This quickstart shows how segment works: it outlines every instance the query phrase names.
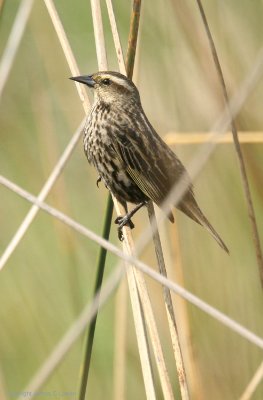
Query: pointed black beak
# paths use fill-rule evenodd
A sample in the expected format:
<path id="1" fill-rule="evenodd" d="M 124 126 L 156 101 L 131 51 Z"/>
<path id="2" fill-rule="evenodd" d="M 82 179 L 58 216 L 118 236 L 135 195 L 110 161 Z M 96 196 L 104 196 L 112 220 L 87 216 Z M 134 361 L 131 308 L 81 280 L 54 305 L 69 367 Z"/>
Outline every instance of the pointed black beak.
<path id="1" fill-rule="evenodd" d="M 92 75 L 86 75 L 88 76 L 84 76 L 70 77 L 69 79 L 82 83 L 92 88 L 93 88 L 96 83 L 92 77 Z"/>

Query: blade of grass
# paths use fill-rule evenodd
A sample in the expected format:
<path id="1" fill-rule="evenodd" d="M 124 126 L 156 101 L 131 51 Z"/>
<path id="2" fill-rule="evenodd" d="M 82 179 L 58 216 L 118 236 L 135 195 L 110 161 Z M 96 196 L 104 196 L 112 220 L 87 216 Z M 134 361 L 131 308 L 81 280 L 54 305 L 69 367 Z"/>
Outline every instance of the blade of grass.
<path id="1" fill-rule="evenodd" d="M 46 6 L 58 38 L 60 44 L 64 53 L 67 62 L 71 73 L 74 76 L 80 75 L 79 69 L 67 37 L 61 21 L 54 4 L 53 0 L 43 0 Z M 89 99 L 85 90 L 84 86 L 77 82 L 75 82 L 76 87 L 85 112 L 87 113 L 90 107 Z"/>
<path id="2" fill-rule="evenodd" d="M 22 39 L 27 22 L 31 12 L 34 0 L 23 0 L 20 4 L 14 23 L 5 48 L 1 59 L 0 66 L 0 101 L 2 96 L 3 92 L 5 86 L 11 69 L 18 49 Z"/>
<path id="3" fill-rule="evenodd" d="M 170 290 L 165 286 L 163 286 L 163 294 L 166 311 L 172 343 L 174 355 L 176 363 L 177 372 L 179 383 L 182 400 L 189 400 L 189 395 L 185 369 L 177 327 Z M 157 260 L 160 274 L 167 277 L 166 268 L 163 253 L 160 237 L 158 229 L 153 229 L 157 224 L 156 218 L 154 210 L 153 204 L 150 200 L 147 205 L 148 214 L 153 230 L 153 238 L 156 255 Z"/>
<path id="4" fill-rule="evenodd" d="M 106 3 L 110 22 L 112 33 L 113 38 L 116 51 L 116 55 L 119 67 L 119 72 L 125 75 L 126 75 L 126 67 L 124 61 L 122 49 L 120 39 L 118 32 L 115 16 L 113 8 L 112 1 L 110 0 L 106 0 Z M 128 44 L 128 48 L 127 52 L 129 52 L 129 42 Z M 132 77 L 132 74 L 129 76 Z"/>
<path id="5" fill-rule="evenodd" d="M 180 340 L 186 372 L 188 385 L 189 389 L 190 397 L 197 400 L 201 400 L 205 398 L 204 389 L 205 389 L 200 372 L 200 367 L 197 362 L 197 357 L 193 347 L 193 337 L 190 326 L 187 302 L 182 298 L 177 296 L 174 305 L 176 319 Z M 175 214 L 175 223 L 168 226 L 163 227 L 163 236 L 164 238 L 163 243 L 164 253 L 167 254 L 167 266 L 168 274 L 171 280 L 176 282 L 184 288 L 185 284 L 182 259 L 177 220 Z"/>
<path id="6" fill-rule="evenodd" d="M 56 181 L 74 149 L 77 144 L 83 129 L 85 120 L 83 120 L 83 123 L 71 139 L 68 145 L 49 176 L 49 177 L 39 193 L 39 199 L 44 201 Z M 72 75 L 79 75 L 79 71 L 64 30 L 52 0 L 44 0 L 60 42 L 70 69 Z M 0 258 L 0 270 L 2 269 L 20 242 L 39 211 L 37 207 L 33 206 L 27 214 Z M 89 101 L 86 93 L 82 86 L 78 84 L 77 89 L 85 111 L 87 111 L 89 107 Z M 13 28 L 16 32 L 17 29 Z M 24 15 L 23 11 L 22 15 Z"/>
<path id="7" fill-rule="evenodd" d="M 147 290 L 143 274 L 139 271 L 131 264 L 126 264 L 127 276 L 130 292 L 130 296 L 133 309 L 133 313 L 143 310 L 143 316 L 146 322 L 150 338 L 151 338 L 151 343 L 160 379 L 164 399 L 166 400 L 174 398 L 169 378 L 164 359 L 161 345 L 153 312 Z M 134 246 L 130 234 L 123 229 L 124 239 L 125 237 L 124 246 L 128 242 L 126 249 L 127 254 L 133 257 L 134 251 Z M 156 397 L 154 387 L 152 393 L 146 391 L 150 384 L 147 380 L 152 378 L 148 376 L 149 371 L 146 369 L 144 364 L 142 364 L 142 370 L 145 381 L 149 383 L 145 386 L 147 398 L 151 399 Z M 141 336 L 143 334 L 138 330 L 142 328 L 135 325 L 136 333 Z M 145 351 L 145 348 L 139 348 L 141 359 L 143 360 L 141 352 Z M 115 206 L 118 210 L 118 204 L 116 201 Z M 149 359 L 149 368 L 151 368 L 150 357 Z M 140 342 L 138 340 L 138 346 L 140 346 Z"/>
<path id="8" fill-rule="evenodd" d="M 58 343 L 28 384 L 24 390 L 20 392 L 22 394 L 16 399 L 19 400 L 23 399 L 25 393 L 30 393 L 30 399 L 39 398 L 39 390 L 45 383 L 53 372 L 58 366 L 72 346 L 83 332 L 88 324 L 94 317 L 98 310 L 99 304 L 101 308 L 106 303 L 109 297 L 115 290 L 124 273 L 124 269 L 119 267 L 114 270 L 104 286 L 103 290 L 100 294 L 100 296 L 96 295 L 93 299 L 91 303 L 87 304 L 78 317 L 59 341 Z"/>
<path id="9" fill-rule="evenodd" d="M 127 348 L 126 350 L 127 332 L 127 280 L 122 280 L 117 292 L 116 297 L 115 308 L 114 349 L 113 374 L 113 392 L 112 399 L 117 400 L 122 400 L 126 398 L 125 386 L 126 366 L 126 356 Z"/>
<path id="10" fill-rule="evenodd" d="M 125 261 L 132 264 L 147 275 L 161 284 L 166 286 L 175 293 L 188 301 L 230 329 L 260 348 L 263 349 L 263 339 L 258 336 L 228 316 L 204 301 L 179 285 L 156 272 L 148 265 L 144 263 L 134 256 L 125 253 L 115 246 L 102 238 L 86 227 L 77 222 L 55 208 L 43 202 L 38 200 L 38 198 L 22 188 L 1 175 L 0 176 L 0 183 L 7 188 L 26 200 L 36 205 L 41 209 L 59 220 L 76 231 L 104 247 L 113 254 Z M 142 250 L 137 248 L 137 254 Z"/>
<path id="11" fill-rule="evenodd" d="M 84 346 L 84 355 L 83 357 L 84 361 L 80 371 L 82 371 L 81 376 L 79 387 L 78 397 L 80 400 L 85 399 L 86 390 L 89 374 L 93 344 L 98 313 L 97 310 L 93 318 L 90 323 L 88 329 Z M 105 266 L 107 251 L 104 247 L 100 247 L 100 250 L 96 269 L 97 273 L 96 280 L 93 297 L 100 296 L 100 293 L 104 274 Z M 109 239 L 111 224 L 113 207 L 113 203 L 111 197 L 108 197 L 108 200 L 105 215 L 103 232 L 102 236 L 105 240 Z"/>
<path id="12" fill-rule="evenodd" d="M 39 193 L 37 198 L 41 201 L 45 200 L 51 189 L 61 173 L 79 140 L 81 134 L 85 123 L 85 118 L 82 122 L 72 137 L 69 143 L 59 159 L 57 163 L 51 172 L 46 182 Z M 17 246 L 25 234 L 30 225 L 40 209 L 35 205 L 33 205 L 22 222 L 15 234 L 6 248 L 0 259 L 0 270 L 2 269 Z"/>
<path id="13" fill-rule="evenodd" d="M 239 399 L 240 400 L 247 400 L 251 399 L 253 394 L 256 390 L 263 378 L 263 362 L 262 362 L 257 370 L 251 380 L 247 386 L 245 390 Z"/>
<path id="14" fill-rule="evenodd" d="M 238 158 L 242 181 L 244 191 L 247 204 L 248 214 L 252 230 L 253 238 L 259 271 L 260 278 L 262 287 L 263 289 L 263 256 L 260 243 L 260 239 L 257 224 L 251 193 L 244 160 L 241 148 L 235 123 L 233 115 L 229 106 L 229 102 L 227 90 L 222 70 L 218 56 L 213 38 L 209 26 L 201 0 L 196 0 L 197 2 L 209 43 L 210 48 L 218 75 L 219 79 L 221 85 L 226 108 L 229 115 L 230 123 L 233 137 L 234 145 L 236 152 Z"/>
<path id="15" fill-rule="evenodd" d="M 176 145 L 193 145 L 203 143 L 207 141 L 208 136 L 209 132 L 197 132 L 193 133 L 183 132 L 169 132 L 164 135 L 164 139 L 167 144 L 171 146 Z M 239 142 L 243 144 L 263 143 L 263 132 L 249 131 L 244 132 L 239 132 Z M 228 144 L 233 142 L 233 137 L 232 132 L 226 132 L 223 136 L 217 137 L 216 140 L 218 144 Z"/>

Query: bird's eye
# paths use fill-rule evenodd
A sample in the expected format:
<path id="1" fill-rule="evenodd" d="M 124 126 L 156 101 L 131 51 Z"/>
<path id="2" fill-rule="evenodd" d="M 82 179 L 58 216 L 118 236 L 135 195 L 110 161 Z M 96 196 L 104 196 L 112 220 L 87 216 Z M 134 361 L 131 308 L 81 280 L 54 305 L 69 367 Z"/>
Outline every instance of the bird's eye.
<path id="1" fill-rule="evenodd" d="M 105 85 L 109 85 L 111 83 L 110 79 L 106 78 L 102 80 L 102 83 Z"/>

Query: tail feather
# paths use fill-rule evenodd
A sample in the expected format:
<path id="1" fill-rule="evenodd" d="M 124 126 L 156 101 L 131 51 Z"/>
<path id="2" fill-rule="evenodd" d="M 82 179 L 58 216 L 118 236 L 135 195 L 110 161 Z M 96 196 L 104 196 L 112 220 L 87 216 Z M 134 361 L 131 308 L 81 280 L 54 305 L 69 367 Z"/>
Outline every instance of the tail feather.
<path id="1" fill-rule="evenodd" d="M 229 255 L 229 250 L 219 235 L 204 215 L 194 199 L 193 200 L 195 201 L 188 202 L 190 201 L 186 201 L 182 202 L 178 208 L 183 212 L 189 217 L 199 224 L 206 228 L 217 242 L 223 250 L 225 250 Z"/>

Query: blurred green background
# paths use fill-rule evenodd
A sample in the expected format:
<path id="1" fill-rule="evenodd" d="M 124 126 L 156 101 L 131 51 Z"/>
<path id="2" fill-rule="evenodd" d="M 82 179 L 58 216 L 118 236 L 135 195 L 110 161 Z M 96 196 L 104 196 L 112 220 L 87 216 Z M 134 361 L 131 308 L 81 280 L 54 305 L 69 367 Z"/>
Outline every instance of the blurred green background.
<path id="1" fill-rule="evenodd" d="M 23 388 L 92 296 L 99 247 L 41 211 L 0 274 L 0 386 L 1 400 L 13 398 L 12 394 Z M 68 80 L 70 73 L 44 3 L 36 0 L 1 100 L 0 115 L 1 130 L 0 151 L 0 172 L 33 194 L 38 193 L 84 115 L 74 84 Z M 226 256 L 206 232 L 184 216 L 177 214 L 180 247 L 186 288 L 258 334 L 262 334 L 262 296 L 256 260 L 236 155 L 232 143 L 218 146 L 195 183 L 197 197 L 201 207 L 230 248 L 230 257 Z M 140 90 L 143 106 L 152 124 L 162 136 L 171 131 L 188 132 L 209 131 L 223 108 L 222 93 L 195 1 L 154 1 L 143 2 L 138 50 L 134 79 Z M 195 359 L 201 381 L 203 399 L 238 399 L 263 358 L 260 350 L 195 308 L 188 306 Z M 205 0 L 204 6 L 218 52 L 230 96 L 234 94 L 252 67 L 262 43 L 263 35 L 262 25 L 263 3 L 232 0 L 226 2 Z M 96 187 L 97 174 L 87 163 L 80 142 L 48 197 L 47 202 L 98 233 L 102 232 L 107 193 L 103 186 Z M 113 295 L 100 313 L 97 328 L 87 398 L 100 399 L 111 397 L 113 375 L 115 300 Z M 55 0 L 57 8 L 82 74 L 96 72 L 97 65 L 90 5 L 87 1 Z M 0 186 L 0 249 L 2 254 L 30 207 L 26 201 Z M 76 392 L 82 357 L 83 337 L 74 346 L 42 390 L 60 392 Z M 262 238 L 263 226 L 262 180 L 263 176 L 263 144 L 242 145 L 249 176 L 259 230 Z M 127 399 L 145 399 L 141 370 L 132 320 L 129 316 L 127 340 Z M 261 79 L 236 118 L 238 129 L 242 131 L 263 131 L 263 85 Z M 150 293 L 156 309 L 156 314 L 173 384 L 177 393 L 177 380 L 160 288 L 149 281 Z M 4 1 L 0 19 L 0 55 L 4 50 L 20 1 Z M 114 1 L 114 7 L 124 52 L 127 44 L 131 6 L 129 1 Z M 102 1 L 109 69 L 118 70 L 105 4 Z M 178 146 L 175 150 L 185 164 L 190 161 L 199 145 Z M 147 211 L 141 211 L 135 218 L 134 237 L 138 236 L 147 222 Z M 155 268 L 156 262 L 153 249 L 150 245 L 142 258 Z M 110 274 L 117 260 L 111 254 L 107 258 L 106 275 Z M 260 383 L 252 399 L 263 399 L 263 383 Z M 167 225 L 166 233 L 172 246 L 174 234 Z M 116 231 L 113 226 L 111 240 L 118 245 Z M 173 259 L 175 271 L 177 260 Z"/>

